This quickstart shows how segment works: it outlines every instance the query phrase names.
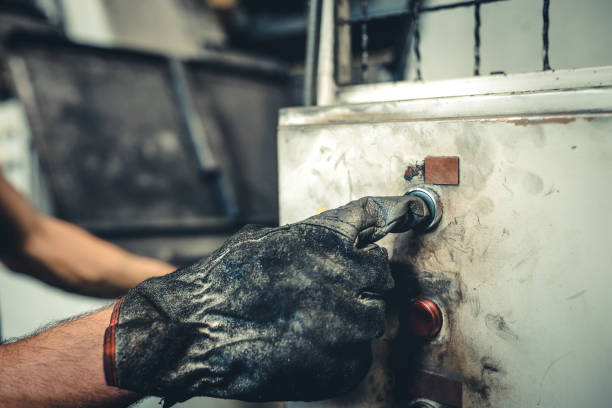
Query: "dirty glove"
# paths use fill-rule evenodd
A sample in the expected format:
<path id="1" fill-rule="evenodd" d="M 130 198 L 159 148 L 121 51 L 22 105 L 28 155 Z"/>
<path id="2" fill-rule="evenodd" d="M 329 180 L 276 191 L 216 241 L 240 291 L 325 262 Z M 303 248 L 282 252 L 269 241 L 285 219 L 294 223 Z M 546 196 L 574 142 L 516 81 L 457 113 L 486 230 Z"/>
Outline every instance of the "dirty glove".
<path id="1" fill-rule="evenodd" d="M 209 257 L 168 275 L 149 279 L 134 288 L 116 304 L 105 336 L 104 365 L 107 384 L 145 394 L 165 397 L 165 407 L 198 395 L 256 401 L 325 399 L 349 390 L 363 378 L 371 364 L 370 341 L 383 334 L 385 307 L 380 295 L 393 287 L 386 249 L 371 244 L 389 232 L 400 232 L 423 223 L 429 214 L 420 198 L 405 197 L 366 197 L 297 223 L 275 228 L 246 226 Z"/>

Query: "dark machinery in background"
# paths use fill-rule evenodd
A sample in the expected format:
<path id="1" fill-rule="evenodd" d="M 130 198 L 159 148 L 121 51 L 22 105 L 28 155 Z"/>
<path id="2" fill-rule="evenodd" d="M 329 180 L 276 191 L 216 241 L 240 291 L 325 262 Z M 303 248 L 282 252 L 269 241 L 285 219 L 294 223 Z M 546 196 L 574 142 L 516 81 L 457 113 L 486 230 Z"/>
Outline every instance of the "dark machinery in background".
<path id="1" fill-rule="evenodd" d="M 179 264 L 207 254 L 245 223 L 276 225 L 278 221 L 276 146 L 277 113 L 280 107 L 292 105 L 292 83 L 284 66 L 268 60 L 234 52 L 206 51 L 205 57 L 184 60 L 137 50 L 98 47 L 72 43 L 57 28 L 44 31 L 20 30 L 3 36 L 4 81 L 25 107 L 35 146 L 56 215 L 137 252 L 164 259 Z M 31 19 L 28 10 L 19 12 Z"/>
<path id="2" fill-rule="evenodd" d="M 472 2 L 443 3 L 427 7 L 424 0 L 391 1 L 387 0 L 352 0 L 346 2 L 346 9 L 339 8 L 336 17 L 339 34 L 346 36 L 340 39 L 344 45 L 349 44 L 352 78 L 343 78 L 344 83 L 374 82 L 405 79 L 404 74 L 411 49 L 415 48 L 418 55 L 418 22 L 420 14 L 462 6 Z M 237 9 L 225 16 L 226 25 L 233 47 L 280 58 L 289 63 L 301 64 L 304 60 L 304 48 L 307 32 L 314 34 L 319 20 L 320 0 L 304 1 L 252 0 L 243 0 Z M 373 73 L 366 78 L 360 76 L 364 61 Z M 486 3 L 499 0 L 482 0 L 478 3 Z M 310 16 L 307 7 L 314 12 Z"/>
<path id="3" fill-rule="evenodd" d="M 222 56 L 190 61 L 177 61 L 157 55 L 117 49 L 107 49 L 73 44 L 65 40 L 38 35 L 19 34 L 11 37 L 7 46 L 9 66 L 18 95 L 26 107 L 35 142 L 57 215 L 104 237 L 125 239 L 143 236 L 165 236 L 165 240 L 145 249 L 149 254 L 180 261 L 181 254 L 169 250 L 172 236 L 231 233 L 247 222 L 277 225 L 277 199 L 275 130 L 278 108 L 289 104 L 286 75 L 280 66 L 247 59 L 236 62 L 225 61 Z M 164 253 L 158 253 L 156 245 L 164 245 Z"/>

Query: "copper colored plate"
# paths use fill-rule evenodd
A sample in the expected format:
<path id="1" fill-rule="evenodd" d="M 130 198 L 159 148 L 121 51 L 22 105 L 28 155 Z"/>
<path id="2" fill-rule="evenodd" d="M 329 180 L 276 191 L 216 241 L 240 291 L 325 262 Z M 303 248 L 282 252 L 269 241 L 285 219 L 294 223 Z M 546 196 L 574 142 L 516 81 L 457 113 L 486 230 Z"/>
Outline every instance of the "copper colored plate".
<path id="1" fill-rule="evenodd" d="M 450 157 L 425 157 L 425 183 L 429 184 L 448 185 L 459 185 L 459 157 L 455 156 Z"/>

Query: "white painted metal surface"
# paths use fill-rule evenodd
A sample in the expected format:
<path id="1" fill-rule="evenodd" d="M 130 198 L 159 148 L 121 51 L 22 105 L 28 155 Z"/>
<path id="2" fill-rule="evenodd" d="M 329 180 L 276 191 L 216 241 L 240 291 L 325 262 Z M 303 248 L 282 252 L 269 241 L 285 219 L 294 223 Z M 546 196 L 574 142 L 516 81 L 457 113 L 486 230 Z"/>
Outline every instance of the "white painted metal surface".
<path id="1" fill-rule="evenodd" d="M 513 95 L 486 95 L 475 97 L 433 98 L 429 99 L 350 105 L 335 105 L 323 109 L 316 107 L 283 110 L 279 120 L 280 126 L 335 125 L 354 123 L 381 123 L 432 120 L 450 120 L 457 119 L 492 120 L 503 119 L 516 122 L 540 120 L 539 116 L 566 115 L 569 111 L 573 114 L 585 114 L 610 112 L 612 97 L 612 88 L 601 88 L 597 89 L 584 89 L 571 92 L 563 91 Z"/>
<path id="2" fill-rule="evenodd" d="M 445 212 L 438 229 L 418 240 L 416 252 L 412 234 L 391 235 L 382 241 L 394 261 L 413 266 L 420 279 L 429 272 L 451 280 L 462 295 L 443 304 L 445 322 L 441 333 L 426 349 L 422 369 L 462 382 L 464 407 L 608 407 L 612 402 L 612 388 L 608 384 L 612 376 L 611 275 L 612 254 L 609 237 L 612 226 L 612 197 L 607 186 L 612 178 L 612 95 L 609 87 L 545 92 L 527 87 L 521 95 L 488 95 L 283 110 L 279 128 L 280 213 L 282 224 L 300 220 L 324 208 L 332 208 L 365 195 L 398 195 L 424 182 L 421 176 L 408 181 L 403 178 L 406 167 L 422 161 L 427 156 L 460 156 L 460 186 L 432 186 L 442 196 Z M 291 403 L 291 407 L 312 406 L 395 406 L 394 398 L 387 388 L 393 383 L 386 362 L 388 358 L 385 342 L 378 342 L 373 377 L 348 397 L 313 404 Z M 608 81 L 594 73 L 587 83 Z M 509 84 L 498 84 L 498 90 Z"/>
<path id="3" fill-rule="evenodd" d="M 571 70 L 563 70 L 514 74 L 507 81 L 504 75 L 483 76 L 426 82 L 401 82 L 346 86 L 338 88 L 336 96 L 338 103 L 357 103 L 380 102 L 460 96 L 468 96 L 475 95 L 532 93 L 538 91 L 556 91 L 562 89 L 579 89 L 612 86 L 612 67 L 597 67 L 595 68 L 583 68 Z"/>

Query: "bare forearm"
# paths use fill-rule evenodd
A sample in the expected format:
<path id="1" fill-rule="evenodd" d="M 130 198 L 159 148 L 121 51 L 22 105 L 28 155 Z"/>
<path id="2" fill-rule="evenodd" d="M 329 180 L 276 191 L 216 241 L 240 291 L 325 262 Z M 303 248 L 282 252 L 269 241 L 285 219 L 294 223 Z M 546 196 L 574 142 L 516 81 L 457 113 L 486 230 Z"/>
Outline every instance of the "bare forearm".
<path id="1" fill-rule="evenodd" d="M 106 385 L 103 368 L 103 344 L 104 332 L 110 320 L 111 307 L 85 317 L 49 329 L 29 338 L 0 346 L 0 399 L 3 407 L 126 407 L 140 398 L 137 394 Z"/>
<path id="2" fill-rule="evenodd" d="M 166 274 L 174 270 L 173 266 L 160 261 L 134 255 L 110 243 L 96 237 L 81 228 L 61 220 L 38 213 L 23 196 L 16 191 L 0 173 L 0 261 L 14 271 L 33 276 L 47 283 L 73 292 L 100 297 L 116 297 L 123 294 L 129 289 L 147 278 Z"/>
<path id="3" fill-rule="evenodd" d="M 134 255 L 106 241 L 100 239 L 72 224 L 50 217 L 43 217 L 36 233 L 30 236 L 17 256 L 8 255 L 4 257 L 4 262 L 13 270 L 31 275 L 50 284 L 73 292 L 100 297 L 117 297 L 147 278 L 166 274 L 173 271 L 175 267 L 160 261 Z"/>

